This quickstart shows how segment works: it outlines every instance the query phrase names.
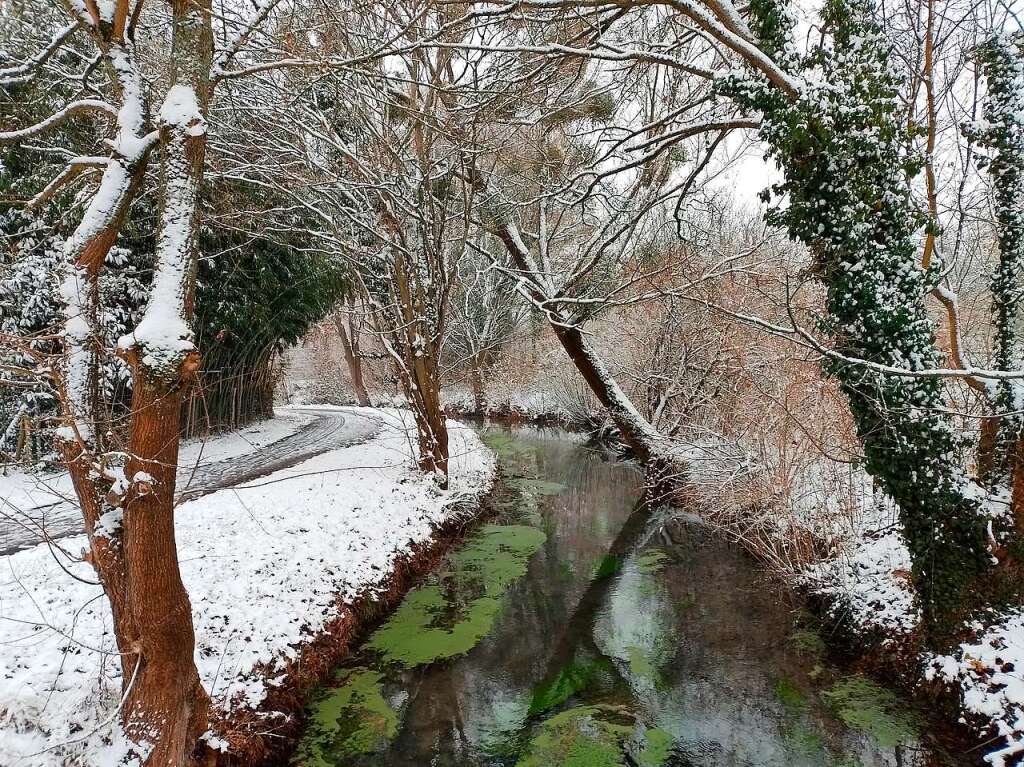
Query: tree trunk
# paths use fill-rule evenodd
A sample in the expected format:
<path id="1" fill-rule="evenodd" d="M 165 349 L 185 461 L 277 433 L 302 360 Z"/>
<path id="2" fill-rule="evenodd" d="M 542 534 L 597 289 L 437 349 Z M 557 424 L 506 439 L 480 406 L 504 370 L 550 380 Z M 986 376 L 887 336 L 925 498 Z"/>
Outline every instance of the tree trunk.
<path id="1" fill-rule="evenodd" d="M 440 487 L 448 487 L 449 443 L 446 419 L 442 408 L 437 338 L 440 334 L 440 317 L 430 316 L 429 287 L 419 283 L 415 266 L 407 263 L 405 254 L 397 253 L 394 262 L 395 289 L 401 323 L 393 333 L 399 349 L 392 352 L 403 389 L 416 421 L 419 447 L 419 465 L 422 471 L 434 475 Z"/>
<path id="2" fill-rule="evenodd" d="M 154 731 L 158 733 L 146 764 L 156 765 L 187 765 L 200 735 L 207 729 L 209 699 L 201 684 L 194 660 L 194 634 L 190 601 L 180 576 L 174 529 L 174 497 L 183 388 L 199 360 L 195 357 L 184 365 L 181 382 L 169 390 L 151 378 L 138 363 L 134 368 L 142 374 L 135 377 L 131 424 L 130 457 L 126 470 L 131 489 L 125 506 L 124 543 L 130 587 L 130 610 L 139 629 L 133 662 L 131 688 L 124 707 L 123 720 L 127 734 L 138 741 L 153 740 Z"/>
<path id="3" fill-rule="evenodd" d="M 589 343 L 579 327 L 568 323 L 564 324 L 560 318 L 553 316 L 551 326 L 556 336 L 591 390 L 606 409 L 619 431 L 623 440 L 640 461 L 648 463 L 659 459 L 658 443 L 660 438 L 657 432 L 643 417 L 619 386 L 601 358 Z"/>
<path id="4" fill-rule="evenodd" d="M 606 409 L 619 430 L 623 440 L 641 462 L 645 463 L 653 473 L 655 483 L 661 488 L 668 465 L 659 448 L 661 437 L 657 431 L 640 413 L 620 387 L 603 361 L 587 340 L 578 324 L 559 309 L 547 309 L 545 313 L 556 336 L 591 390 Z M 506 220 L 493 231 L 504 244 L 517 268 L 525 275 L 537 274 L 536 269 L 531 267 L 529 254 L 513 225 Z M 529 282 L 529 288 L 535 301 L 542 306 L 549 300 L 537 282 Z"/>
<path id="5" fill-rule="evenodd" d="M 354 331 L 351 338 L 345 327 L 345 323 L 339 311 L 334 314 L 334 321 L 342 343 L 344 354 L 350 377 L 353 392 L 359 405 L 365 407 L 370 406 L 370 399 L 365 385 L 362 368 L 362 361 L 358 353 L 358 340 Z"/>
<path id="6" fill-rule="evenodd" d="M 470 373 L 471 385 L 474 402 L 474 409 L 477 415 L 484 416 L 487 412 L 487 404 L 484 379 L 484 372 L 486 365 L 485 355 L 481 352 L 474 355 L 471 361 L 471 368 Z"/>
<path id="7" fill-rule="evenodd" d="M 207 727 L 209 702 L 194 662 L 194 635 L 189 598 L 180 577 L 174 529 L 174 497 L 184 391 L 194 382 L 200 363 L 191 328 L 198 252 L 199 196 L 205 163 L 207 105 L 210 95 L 209 75 L 212 58 L 211 0 L 171 0 L 174 65 L 172 84 L 160 113 L 161 167 L 161 202 L 156 261 L 149 302 L 135 330 L 118 343 L 131 368 L 133 393 L 123 537 L 129 584 L 129 602 L 137 632 L 133 676 L 121 718 L 128 736 L 151 747 L 145 763 L 154 767 L 181 767 L 192 763 L 198 739 Z"/>

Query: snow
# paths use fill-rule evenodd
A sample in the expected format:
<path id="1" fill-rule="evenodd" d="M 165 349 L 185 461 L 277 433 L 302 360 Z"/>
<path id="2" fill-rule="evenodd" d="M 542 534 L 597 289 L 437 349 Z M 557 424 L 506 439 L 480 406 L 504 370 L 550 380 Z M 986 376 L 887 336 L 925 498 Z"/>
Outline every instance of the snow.
<path id="1" fill-rule="evenodd" d="M 190 135 L 200 135 L 205 128 L 203 119 L 196 94 L 193 88 L 180 84 L 176 84 L 170 88 L 161 107 L 159 115 L 160 121 L 165 125 L 182 127 L 192 131 Z"/>
<path id="2" fill-rule="evenodd" d="M 312 415 L 289 409 L 277 409 L 274 418 L 252 424 L 238 431 L 183 442 L 179 454 L 179 470 L 185 472 L 197 465 L 205 465 L 236 458 L 279 441 L 296 433 L 316 418 Z M 74 492 L 70 477 L 66 472 L 33 473 L 16 470 L 9 470 L 0 476 L 0 518 L 74 500 Z"/>
<path id="3" fill-rule="evenodd" d="M 240 487 L 219 491 L 178 507 L 176 527 L 182 575 L 191 596 L 198 670 L 217 707 L 226 712 L 261 705 L 269 685 L 279 684 L 287 662 L 340 611 L 339 603 L 379 589 L 401 555 L 430 538 L 438 525 L 457 517 L 464 501 L 475 499 L 494 479 L 495 459 L 468 427 L 451 422 L 450 486 L 445 491 L 415 468 L 415 428 L 408 412 L 352 408 L 344 412 L 381 419 L 381 430 L 367 442 L 335 450 Z M 120 668 L 114 655 L 108 606 L 88 564 L 41 545 L 4 558 L 0 611 L 0 763 L 47 767 L 72 763 L 115 764 L 129 748 L 115 723 L 120 687 Z M 68 553 L 85 548 L 84 536 L 64 541 Z M 209 733 L 208 741 L 223 744 L 220 733 Z"/>
<path id="4" fill-rule="evenodd" d="M 872 634 L 884 645 L 890 645 L 914 631 L 921 619 L 911 581 L 911 558 L 905 542 L 898 529 L 891 527 L 865 535 L 835 557 L 812 566 L 803 576 L 816 592 L 833 598 L 834 609 L 852 621 L 857 631 Z"/>
<path id="5" fill-rule="evenodd" d="M 949 655 L 940 655 L 930 658 L 927 678 L 941 680 L 960 689 L 963 710 L 972 715 L 985 726 L 992 726 L 1006 742 L 987 754 L 986 760 L 995 767 L 1003 767 L 1011 757 L 1024 751 L 1024 608 L 1017 608 L 986 627 L 975 625 L 975 639 L 964 643 Z"/>

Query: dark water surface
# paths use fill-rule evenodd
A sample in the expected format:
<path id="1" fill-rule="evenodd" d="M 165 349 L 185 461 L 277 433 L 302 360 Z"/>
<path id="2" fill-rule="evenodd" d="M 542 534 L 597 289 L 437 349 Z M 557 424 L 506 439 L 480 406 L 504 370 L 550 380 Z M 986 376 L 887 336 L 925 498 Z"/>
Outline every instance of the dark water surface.
<path id="1" fill-rule="evenodd" d="M 919 745 L 929 725 L 893 693 L 862 677 L 845 675 L 828 663 L 820 637 L 747 556 L 717 541 L 694 522 L 666 522 L 666 514 L 637 504 L 642 477 L 628 465 L 612 462 L 557 430 L 492 428 L 482 434 L 499 453 L 508 478 L 498 517 L 472 535 L 422 587 L 412 592 L 392 618 L 337 673 L 334 686 L 318 696 L 294 763 L 314 767 L 341 765 L 374 766 L 664 767 L 937 765 L 958 763 Z"/>

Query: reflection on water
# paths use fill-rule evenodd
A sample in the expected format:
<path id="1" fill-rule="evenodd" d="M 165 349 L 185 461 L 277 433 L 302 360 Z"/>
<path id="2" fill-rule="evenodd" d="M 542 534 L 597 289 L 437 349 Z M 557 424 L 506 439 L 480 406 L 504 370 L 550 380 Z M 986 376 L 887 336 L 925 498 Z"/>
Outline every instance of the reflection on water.
<path id="1" fill-rule="evenodd" d="M 704 533 L 698 522 L 666 523 L 663 513 L 637 505 L 641 480 L 634 468 L 609 461 L 556 431 L 488 429 L 484 438 L 498 451 L 511 478 L 499 502 L 500 516 L 470 537 L 422 587 L 412 592 L 393 616 L 336 675 L 335 685 L 318 696 L 294 763 L 302 765 L 592 767 L 725 766 L 913 765 L 954 764 L 916 745 L 921 722 L 892 693 L 861 677 L 844 677 L 828 666 L 817 634 L 794 624 L 793 614 L 748 558 Z"/>

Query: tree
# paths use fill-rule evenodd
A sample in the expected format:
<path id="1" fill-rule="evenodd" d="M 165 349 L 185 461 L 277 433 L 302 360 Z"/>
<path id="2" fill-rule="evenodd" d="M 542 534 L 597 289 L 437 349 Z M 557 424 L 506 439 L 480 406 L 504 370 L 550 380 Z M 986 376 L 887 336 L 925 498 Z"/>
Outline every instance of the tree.
<path id="1" fill-rule="evenodd" d="M 111 607 L 124 681 L 123 727 L 148 764 L 177 765 L 189 764 L 208 719 L 208 697 L 196 672 L 190 603 L 179 573 L 174 535 L 174 491 L 183 397 L 200 364 L 192 328 L 199 233 L 199 192 L 205 166 L 207 111 L 216 81 L 232 75 L 226 68 L 275 4 L 263 5 L 231 35 L 228 45 L 214 58 L 211 4 L 170 0 L 154 12 L 170 26 L 169 38 L 156 35 L 147 47 L 136 43 L 136 31 L 147 19 L 141 3 L 68 4 L 65 24 L 41 54 L 28 58 L 13 78 L 31 76 L 66 40 L 80 32 L 88 36 L 96 50 L 96 66 L 86 70 L 87 82 L 97 71 L 103 75 L 96 98 L 76 99 L 29 127 L 0 133 L 0 144 L 22 144 L 83 115 L 95 115 L 111 125 L 110 151 L 103 157 L 74 158 L 41 194 L 48 198 L 81 175 L 80 166 L 100 168 L 99 184 L 85 193 L 85 209 L 74 230 L 63 243 L 60 295 L 64 307 L 60 362 L 55 384 L 64 424 L 57 432 L 58 448 L 73 480 L 90 544 L 88 557 L 99 576 Z M 125 446 L 108 427 L 99 392 L 99 359 L 103 352 L 100 307 L 105 263 L 144 183 L 149 156 L 155 150 L 160 155 L 160 205 L 153 276 L 147 303 L 133 329 L 118 340 L 118 351 L 132 370 L 132 402 Z M 152 95 L 144 61 L 169 67 L 157 116 L 151 114 Z M 226 25 L 239 23 L 232 11 L 218 15 Z"/>
<path id="2" fill-rule="evenodd" d="M 831 39 L 800 59 L 790 54 L 788 17 L 778 3 L 755 3 L 753 32 L 763 49 L 782 63 L 786 78 L 801 77 L 801 85 L 794 93 L 764 79 L 733 84 L 729 91 L 744 104 L 763 113 L 761 136 L 786 178 L 774 191 L 788 196 L 789 206 L 774 213 L 775 220 L 811 249 L 817 273 L 828 291 L 829 327 L 840 356 L 828 365 L 848 398 L 865 450 L 867 467 L 898 504 L 927 625 L 934 638 L 950 633 L 992 564 L 987 525 L 1001 516 L 978 485 L 962 469 L 957 458 L 963 444 L 944 413 L 942 380 L 933 376 L 894 375 L 857 363 L 861 360 L 907 371 L 925 371 L 942 366 L 923 301 L 936 277 L 936 271 L 919 269 L 913 235 L 925 222 L 911 200 L 907 178 L 921 167 L 904 152 L 904 129 L 898 109 L 897 82 L 889 66 L 889 48 L 874 20 L 869 2 L 830 0 L 822 11 L 822 22 Z"/>
<path id="3" fill-rule="evenodd" d="M 991 284 L 993 319 L 996 336 L 994 365 L 1001 370 L 1024 370 L 1024 308 L 1021 296 L 1024 267 L 1024 86 L 1024 61 L 1019 43 L 1005 36 L 995 36 L 982 47 L 981 56 L 988 79 L 983 128 L 970 125 L 967 130 L 988 152 L 982 163 L 992 180 L 998 249 L 998 260 Z M 1021 411 L 1022 384 L 1019 380 L 1005 379 L 996 382 L 990 397 L 998 430 L 987 480 L 993 488 L 1008 484 L 1012 487 L 1012 505 L 1017 533 L 1024 533 L 1024 418 Z"/>

